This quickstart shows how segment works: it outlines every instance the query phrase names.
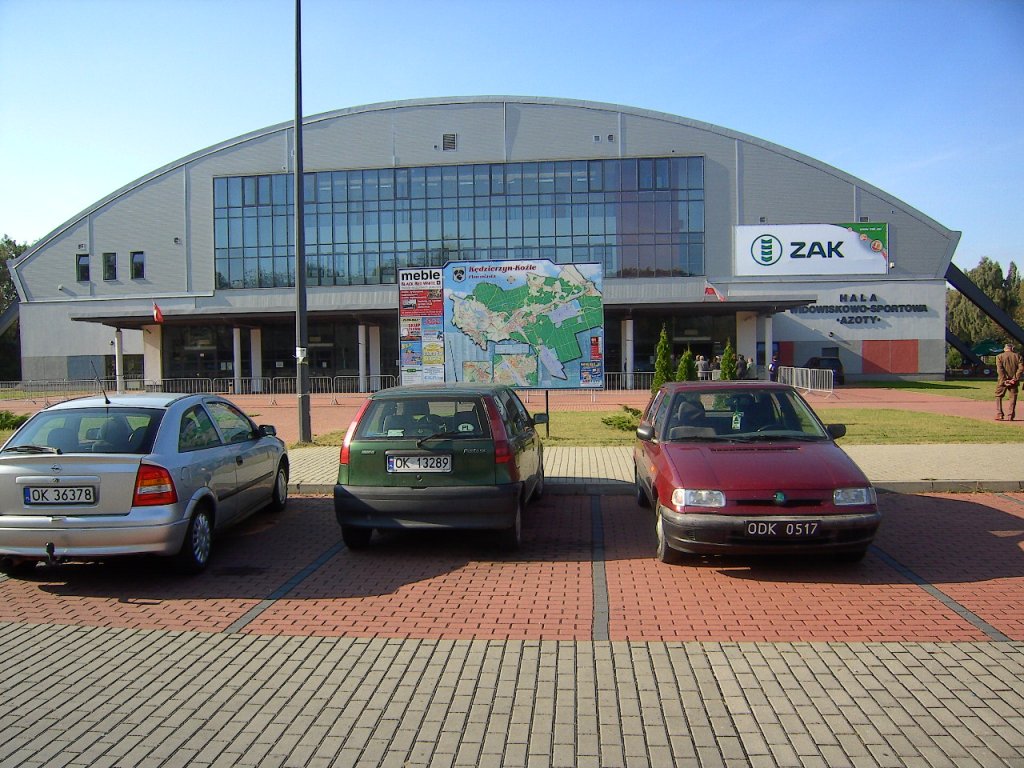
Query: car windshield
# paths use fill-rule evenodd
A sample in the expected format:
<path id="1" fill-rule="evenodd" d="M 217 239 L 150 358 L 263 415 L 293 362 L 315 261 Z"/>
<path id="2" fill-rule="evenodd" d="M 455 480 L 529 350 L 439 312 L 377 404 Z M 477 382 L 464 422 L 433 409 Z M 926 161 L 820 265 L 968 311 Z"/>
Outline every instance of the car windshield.
<path id="1" fill-rule="evenodd" d="M 750 440 L 773 439 L 818 440 L 829 439 L 821 423 L 802 399 L 793 390 L 746 387 L 733 390 L 723 389 L 708 390 L 690 389 L 676 393 L 669 405 L 660 438 L 670 441 L 714 440 Z"/>
<path id="2" fill-rule="evenodd" d="M 357 438 L 388 438 L 444 436 L 455 439 L 488 437 L 490 435 L 483 405 L 478 398 L 416 396 L 408 398 L 387 398 L 372 401 L 359 426 Z"/>
<path id="3" fill-rule="evenodd" d="M 63 409 L 41 412 L 27 422 L 12 438 L 4 448 L 4 452 L 75 453 L 101 453 L 146 454 L 151 452 L 153 442 L 164 411 L 152 409 L 113 407 Z"/>

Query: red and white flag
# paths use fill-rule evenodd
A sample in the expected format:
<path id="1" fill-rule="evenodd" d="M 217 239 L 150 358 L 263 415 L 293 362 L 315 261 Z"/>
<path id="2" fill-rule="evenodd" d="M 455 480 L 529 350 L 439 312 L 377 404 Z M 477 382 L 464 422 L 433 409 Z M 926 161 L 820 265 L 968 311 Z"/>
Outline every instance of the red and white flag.
<path id="1" fill-rule="evenodd" d="M 705 281 L 704 295 L 705 299 L 710 296 L 716 297 L 718 301 L 726 302 L 726 297 L 714 286 L 709 281 Z"/>
<path id="2" fill-rule="evenodd" d="M 164 317 L 162 312 L 159 306 L 154 302 L 153 305 L 153 317 L 154 321 L 158 324 L 162 324 L 164 321 Z"/>

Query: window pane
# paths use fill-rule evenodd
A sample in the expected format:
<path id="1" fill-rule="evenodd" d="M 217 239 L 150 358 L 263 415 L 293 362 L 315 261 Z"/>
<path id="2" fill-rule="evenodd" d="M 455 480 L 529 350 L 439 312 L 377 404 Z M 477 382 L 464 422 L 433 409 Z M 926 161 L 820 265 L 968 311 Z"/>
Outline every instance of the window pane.
<path id="1" fill-rule="evenodd" d="M 103 279 L 106 281 L 116 280 L 116 253 L 103 253 Z"/>
<path id="2" fill-rule="evenodd" d="M 145 256 L 144 252 L 131 252 L 131 267 L 132 279 L 145 279 Z"/>
<path id="3" fill-rule="evenodd" d="M 226 178 L 214 178 L 214 208 L 225 208 L 228 204 L 228 184 Z"/>

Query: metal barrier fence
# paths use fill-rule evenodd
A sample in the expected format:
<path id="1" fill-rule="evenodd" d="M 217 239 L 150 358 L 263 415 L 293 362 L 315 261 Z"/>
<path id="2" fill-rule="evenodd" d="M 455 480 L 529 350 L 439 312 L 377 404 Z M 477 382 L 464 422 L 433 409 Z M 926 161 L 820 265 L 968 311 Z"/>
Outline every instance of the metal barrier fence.
<path id="1" fill-rule="evenodd" d="M 834 394 L 834 371 L 830 369 L 814 369 L 780 366 L 778 370 L 778 381 L 791 385 L 798 389 L 819 394 L 830 396 Z"/>
<path id="2" fill-rule="evenodd" d="M 190 394 L 210 393 L 215 394 L 266 395 L 274 399 L 277 395 L 297 394 L 296 377 L 257 377 L 227 378 L 190 377 L 186 378 L 167 378 L 159 380 L 144 380 L 140 378 L 126 378 L 123 382 L 125 392 L 160 392 Z M 34 402 L 42 401 L 44 405 L 73 398 L 106 392 L 111 393 L 118 391 L 117 379 L 108 379 L 0 381 L 0 401 L 27 400 Z M 368 392 L 395 386 L 397 381 L 394 375 L 310 377 L 310 394 L 326 395 Z"/>

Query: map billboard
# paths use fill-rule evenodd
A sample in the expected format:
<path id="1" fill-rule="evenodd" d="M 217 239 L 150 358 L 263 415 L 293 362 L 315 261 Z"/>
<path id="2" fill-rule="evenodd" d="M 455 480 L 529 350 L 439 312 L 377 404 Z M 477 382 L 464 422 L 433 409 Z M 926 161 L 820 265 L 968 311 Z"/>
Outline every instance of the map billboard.
<path id="1" fill-rule="evenodd" d="M 547 260 L 501 261 L 483 262 L 449 262 L 443 269 L 443 314 L 444 377 L 447 382 L 461 381 L 506 383 L 519 388 L 603 388 L 604 379 L 603 275 L 600 263 L 556 264 Z"/>

